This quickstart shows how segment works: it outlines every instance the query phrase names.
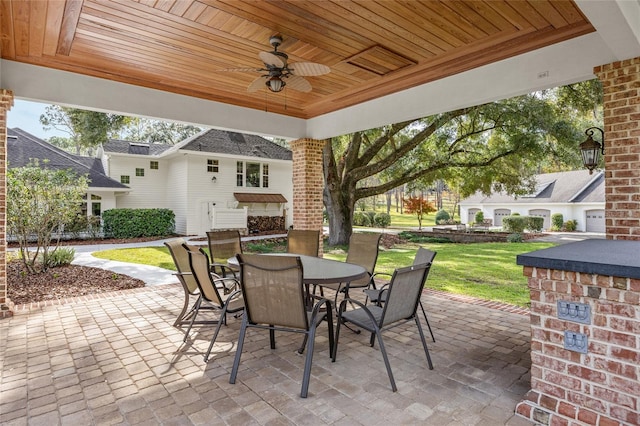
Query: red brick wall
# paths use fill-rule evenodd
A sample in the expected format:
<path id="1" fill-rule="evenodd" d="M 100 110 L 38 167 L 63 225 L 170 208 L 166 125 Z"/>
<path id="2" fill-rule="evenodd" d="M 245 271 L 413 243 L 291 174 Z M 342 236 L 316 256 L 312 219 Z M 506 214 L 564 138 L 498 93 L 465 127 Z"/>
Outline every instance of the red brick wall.
<path id="1" fill-rule="evenodd" d="M 324 184 L 322 158 L 322 150 L 325 142 L 311 139 L 300 139 L 290 143 L 293 156 L 293 223 L 294 229 L 309 230 L 320 230 L 322 240 L 322 228 L 323 192 Z M 322 241 L 320 241 L 320 254 L 322 254 Z"/>
<path id="2" fill-rule="evenodd" d="M 573 272 L 525 267 L 531 295 L 531 389 L 526 400 L 520 403 L 516 409 L 517 413 L 539 423 L 551 425 L 640 425 L 640 280 L 618 277 L 584 274 Z M 558 319 L 557 300 L 590 304 L 592 319 L 590 325 Z M 564 350 L 564 330 L 587 334 L 589 341 L 587 354 Z"/>
<path id="3" fill-rule="evenodd" d="M 7 113 L 13 104 L 13 95 L 11 91 L 0 89 L 0 319 L 13 315 L 8 305 L 7 294 L 6 253 L 6 169 L 7 165 L 6 160 L 7 132 Z"/>
<path id="4" fill-rule="evenodd" d="M 593 71 L 602 82 L 604 91 L 605 168 L 606 205 L 605 210 L 607 239 L 640 240 L 640 57 L 597 67 Z"/>

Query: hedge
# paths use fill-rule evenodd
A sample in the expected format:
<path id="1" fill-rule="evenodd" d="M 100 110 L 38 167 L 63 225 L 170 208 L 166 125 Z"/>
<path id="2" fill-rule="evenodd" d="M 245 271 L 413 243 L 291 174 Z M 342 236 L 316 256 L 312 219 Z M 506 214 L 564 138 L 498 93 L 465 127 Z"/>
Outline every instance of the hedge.
<path id="1" fill-rule="evenodd" d="M 102 212 L 104 236 L 110 238 L 130 238 L 160 236 L 167 236 L 173 234 L 175 230 L 175 215 L 173 211 L 168 209 L 113 209 Z"/>

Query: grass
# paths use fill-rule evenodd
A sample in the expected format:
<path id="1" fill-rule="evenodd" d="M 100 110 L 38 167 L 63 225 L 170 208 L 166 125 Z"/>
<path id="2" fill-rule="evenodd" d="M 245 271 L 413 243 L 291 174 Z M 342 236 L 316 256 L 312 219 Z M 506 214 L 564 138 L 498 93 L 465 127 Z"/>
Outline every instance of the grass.
<path id="1" fill-rule="evenodd" d="M 427 287 L 439 290 L 507 303 L 524 307 L 529 305 L 529 293 L 526 279 L 523 275 L 523 267 L 516 264 L 516 255 L 550 247 L 553 243 L 528 243 L 487 243 L 465 244 L 426 243 L 421 245 L 438 253 L 436 257 L 427 282 Z M 93 253 L 95 257 L 112 260 L 157 266 L 175 271 L 173 261 L 166 247 L 142 247 L 144 248 L 116 249 Z M 417 244 L 397 245 L 391 249 L 380 252 L 377 263 L 376 272 L 392 273 L 395 268 L 411 264 L 418 246 Z M 346 257 L 344 250 L 331 250 L 325 247 L 325 257 L 343 261 Z M 256 244 L 251 246 L 250 252 L 269 252 Z"/>

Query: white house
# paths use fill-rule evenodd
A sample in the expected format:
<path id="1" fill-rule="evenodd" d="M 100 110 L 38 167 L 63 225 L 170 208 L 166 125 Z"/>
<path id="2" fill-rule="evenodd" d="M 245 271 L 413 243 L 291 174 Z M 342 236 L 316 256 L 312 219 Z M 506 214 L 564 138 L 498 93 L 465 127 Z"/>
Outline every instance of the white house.
<path id="1" fill-rule="evenodd" d="M 176 216 L 176 233 L 188 235 L 201 235 L 213 228 L 246 228 L 246 216 L 284 217 L 284 226 L 288 227 L 292 222 L 290 211 L 292 199 L 292 162 L 291 151 L 259 136 L 211 129 L 194 136 L 176 145 L 150 144 L 117 140 L 110 140 L 97 152 L 106 174 L 129 188 L 128 192 L 116 194 L 116 207 L 121 208 L 167 208 L 173 210 Z"/>
<path id="2" fill-rule="evenodd" d="M 536 189 L 532 194 L 516 197 L 501 193 L 495 193 L 488 196 L 478 193 L 460 202 L 460 216 L 463 223 L 474 223 L 477 211 L 483 211 L 485 219 L 492 219 L 494 226 L 501 226 L 503 217 L 516 213 L 521 215 L 538 216 L 544 217 L 544 229 L 551 229 L 551 216 L 556 213 L 562 213 L 564 221 L 571 220 L 577 220 L 577 231 L 596 232 L 605 232 L 605 219 L 604 215 L 605 205 L 604 172 L 597 172 L 591 175 L 587 170 L 541 174 L 536 176 Z"/>

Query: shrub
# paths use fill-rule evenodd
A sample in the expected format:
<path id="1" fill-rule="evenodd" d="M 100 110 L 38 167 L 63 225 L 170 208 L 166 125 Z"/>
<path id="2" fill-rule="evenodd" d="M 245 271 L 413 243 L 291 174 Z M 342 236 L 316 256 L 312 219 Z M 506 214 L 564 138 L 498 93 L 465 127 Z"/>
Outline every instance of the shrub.
<path id="1" fill-rule="evenodd" d="M 450 215 L 449 214 L 446 210 L 442 209 L 437 212 L 435 216 L 435 220 L 436 224 L 441 224 L 444 222 L 442 221 L 447 221 L 451 219 Z"/>
<path id="2" fill-rule="evenodd" d="M 522 243 L 523 241 L 523 237 L 521 233 L 512 233 L 507 236 L 507 242 L 512 243 Z"/>
<path id="3" fill-rule="evenodd" d="M 476 224 L 479 224 L 483 222 L 484 220 L 484 215 L 483 211 L 479 211 L 475 213 L 475 215 L 474 220 Z"/>
<path id="4" fill-rule="evenodd" d="M 514 212 L 510 214 L 512 215 L 510 216 L 520 216 L 520 213 L 516 212 Z"/>
<path id="5" fill-rule="evenodd" d="M 541 232 L 544 226 L 544 219 L 543 217 L 535 216 L 526 216 L 527 220 L 526 227 L 528 229 L 532 232 Z"/>
<path id="6" fill-rule="evenodd" d="M 353 215 L 353 224 L 356 226 L 371 226 L 371 222 L 368 215 L 364 212 L 360 211 L 356 211 Z"/>
<path id="7" fill-rule="evenodd" d="M 371 226 L 374 222 L 375 217 L 376 213 L 372 211 L 369 211 L 365 212 L 368 217 L 369 217 L 369 221 L 370 225 L 368 226 Z"/>
<path id="8" fill-rule="evenodd" d="M 517 233 L 523 233 L 527 223 L 526 217 L 510 215 L 512 216 L 503 217 L 502 222 L 503 227 L 506 232 Z"/>
<path id="9" fill-rule="evenodd" d="M 576 231 L 577 227 L 577 221 L 575 220 L 568 220 L 568 221 L 564 223 L 564 225 L 563 229 L 566 231 L 571 232 Z"/>
<path id="10" fill-rule="evenodd" d="M 559 231 L 563 229 L 563 225 L 564 223 L 563 215 L 560 213 L 555 213 L 551 215 L 552 228 L 551 226 L 552 231 Z"/>
<path id="11" fill-rule="evenodd" d="M 391 216 L 386 213 L 382 212 L 376 214 L 373 221 L 374 225 L 381 228 L 385 228 L 389 226 L 391 223 Z"/>
<path id="12" fill-rule="evenodd" d="M 70 247 L 59 247 L 50 253 L 47 259 L 47 267 L 55 267 L 69 265 L 73 261 L 75 254 L 75 249 Z"/>
<path id="13" fill-rule="evenodd" d="M 121 238 L 130 238 L 171 235 L 175 229 L 175 216 L 174 212 L 168 209 L 113 209 L 103 212 L 104 232 L 106 237 Z"/>

